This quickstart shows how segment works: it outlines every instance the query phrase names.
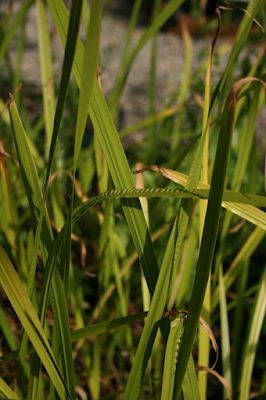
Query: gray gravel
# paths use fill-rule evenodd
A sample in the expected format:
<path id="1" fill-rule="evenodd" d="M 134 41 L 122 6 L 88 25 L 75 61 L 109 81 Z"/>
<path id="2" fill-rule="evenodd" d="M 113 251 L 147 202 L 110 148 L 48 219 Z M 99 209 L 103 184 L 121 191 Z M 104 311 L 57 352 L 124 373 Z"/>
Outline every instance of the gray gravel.
<path id="1" fill-rule="evenodd" d="M 167 97 L 172 93 L 177 91 L 181 83 L 184 59 L 183 55 L 184 51 L 182 38 L 174 34 L 159 32 L 158 40 L 157 71 L 156 69 L 157 85 L 156 111 L 160 111 Z M 148 86 L 151 43 L 149 42 L 142 50 L 135 61 L 131 70 L 121 102 L 121 107 L 123 111 L 123 119 L 121 128 L 130 126 L 146 117 L 148 112 Z M 121 57 L 125 40 L 128 23 L 127 18 L 104 12 L 102 23 L 101 50 L 102 84 L 104 94 L 108 95 L 114 84 L 120 68 Z M 40 67 L 38 55 L 36 13 L 34 5 L 29 12 L 26 30 L 26 39 L 27 45 L 22 64 L 22 76 L 25 83 L 41 87 Z M 64 51 L 59 38 L 55 33 L 52 44 L 54 63 L 54 74 L 60 76 Z M 211 39 L 193 39 L 192 64 L 194 72 L 198 67 L 199 53 L 203 49 L 207 50 Z M 219 73 L 215 73 L 217 81 L 229 55 L 230 46 L 227 46 L 218 68 Z M 133 36 L 133 44 L 139 40 L 144 31 L 145 27 L 136 27 Z M 14 65 L 16 61 L 15 52 L 15 45 L 13 45 L 9 55 Z M 16 0 L 15 7 L 21 2 Z M 3 4 L 0 9 L 3 13 Z M 51 30 L 53 25 L 51 20 Z M 136 133 L 135 138 L 139 138 Z"/>

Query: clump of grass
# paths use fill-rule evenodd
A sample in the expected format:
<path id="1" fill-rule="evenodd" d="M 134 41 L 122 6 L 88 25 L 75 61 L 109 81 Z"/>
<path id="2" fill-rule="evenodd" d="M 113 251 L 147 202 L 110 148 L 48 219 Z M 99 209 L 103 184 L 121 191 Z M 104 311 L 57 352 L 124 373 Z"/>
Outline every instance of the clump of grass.
<path id="1" fill-rule="evenodd" d="M 197 88 L 198 76 L 191 76 L 191 38 L 186 26 L 182 29 L 186 52 L 183 83 L 160 113 L 154 115 L 156 76 L 156 34 L 181 4 L 183 0 L 170 0 L 163 9 L 160 1 L 156 2 L 152 22 L 133 49 L 130 45 L 142 1 L 136 1 L 133 9 L 120 70 L 112 92 L 106 102 L 97 79 L 101 20 L 101 1 L 93 0 L 90 6 L 84 1 L 72 2 L 70 15 L 61 0 L 38 1 L 36 2 L 42 82 L 43 117 L 32 123 L 18 94 L 9 95 L 9 117 L 2 101 L 1 180 L 1 204 L 0 269 L 1 297 L 0 319 L 1 335 L 0 394 L 2 398 L 27 399 L 123 398 L 127 400 L 142 398 L 167 399 L 236 398 L 247 399 L 255 387 L 251 384 L 252 373 L 259 393 L 265 393 L 265 362 L 257 351 L 262 345 L 259 337 L 263 336 L 265 308 L 265 267 L 263 262 L 266 219 L 264 211 L 263 174 L 260 167 L 261 149 L 257 148 L 256 119 L 263 109 L 265 92 L 265 74 L 262 50 L 245 76 L 235 82 L 233 77 L 239 54 L 245 47 L 254 18 L 263 18 L 264 0 L 251 0 L 240 24 L 228 63 L 216 87 L 211 84 L 213 54 L 215 50 L 216 38 L 210 46 L 204 83 Z M 120 101 L 132 64 L 142 48 L 152 37 L 153 43 L 150 80 L 149 114 L 147 119 L 119 134 L 116 125 Z M 54 85 L 47 13 L 49 9 L 65 50 L 65 54 L 59 88 Z M 25 19 L 32 1 L 24 1 L 14 19 L 10 21 L 8 9 L 1 26 L 0 60 L 4 57 L 19 26 Z M 69 88 L 76 108 L 72 154 L 65 158 L 59 147 L 68 140 L 63 111 L 67 106 Z M 120 138 L 140 128 L 147 129 L 147 134 L 135 152 L 129 165 Z M 201 110 L 192 119 L 188 118 L 189 92 L 196 87 Z M 137 190 L 132 171 L 138 161 L 145 167 L 135 172 L 149 181 L 148 189 L 139 178 Z M 79 37 L 80 20 L 85 25 L 86 37 L 83 45 Z M 12 72 L 14 85 L 20 82 L 20 68 Z M 94 134 L 86 138 L 88 113 Z M 23 36 L 19 42 L 19 55 L 23 54 L 24 44 Z M 220 360 L 213 370 L 219 352 L 216 341 L 220 348 Z M 39 135 L 44 137 L 44 146 L 39 146 Z M 69 83 L 72 71 L 75 82 Z M 12 132 L 12 142 L 6 133 Z M 198 355 L 193 346 L 198 343 Z M 204 327 L 198 330 L 199 320 Z"/>

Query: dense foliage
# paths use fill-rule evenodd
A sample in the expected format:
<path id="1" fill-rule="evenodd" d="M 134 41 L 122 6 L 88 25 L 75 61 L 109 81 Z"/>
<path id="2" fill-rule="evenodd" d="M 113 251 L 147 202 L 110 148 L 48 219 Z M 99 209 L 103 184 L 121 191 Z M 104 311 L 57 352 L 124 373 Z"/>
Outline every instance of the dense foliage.
<path id="1" fill-rule="evenodd" d="M 197 69 L 191 66 L 192 38 L 186 24 L 180 25 L 185 51 L 181 84 L 171 92 L 161 110 L 155 111 L 157 35 L 184 2 L 180 0 L 154 1 L 151 20 L 137 43 L 132 46 L 132 36 L 141 12 L 141 0 L 135 0 L 130 17 L 124 50 L 114 86 L 106 99 L 102 91 L 98 68 L 100 64 L 101 0 L 73 1 L 69 12 L 61 0 L 23 0 L 15 12 L 9 4 L 1 18 L 0 57 L 1 100 L 0 211 L 0 398 L 13 399 L 162 399 L 248 399 L 251 395 L 263 399 L 266 393 L 265 335 L 266 281 L 265 254 L 266 205 L 263 170 L 265 146 L 264 127 L 259 123 L 264 113 L 265 91 L 265 0 L 251 0 L 242 15 L 226 67 L 219 67 L 225 44 L 216 41 L 219 31 L 220 15 L 232 7 L 225 3 L 217 9 L 217 19 L 209 24 L 214 39 L 208 51 L 199 53 Z M 122 97 L 133 62 L 150 39 L 151 46 L 148 118 L 119 131 L 119 114 Z M 34 5 L 37 13 L 39 55 L 42 80 L 41 91 L 20 89 L 22 56 L 27 44 L 24 36 L 27 16 Z M 49 14 L 65 49 L 61 77 L 55 77 L 53 71 Z M 10 62 L 9 49 L 16 44 L 17 62 L 15 66 Z M 200 9 L 195 1 L 190 3 L 191 11 L 201 22 Z M 141 141 L 127 140 L 141 130 Z M 213 67 L 219 76 L 217 82 L 212 83 Z M 84 28 L 85 38 L 79 39 L 80 25 Z M 7 92 L 12 92 L 6 105 Z"/>

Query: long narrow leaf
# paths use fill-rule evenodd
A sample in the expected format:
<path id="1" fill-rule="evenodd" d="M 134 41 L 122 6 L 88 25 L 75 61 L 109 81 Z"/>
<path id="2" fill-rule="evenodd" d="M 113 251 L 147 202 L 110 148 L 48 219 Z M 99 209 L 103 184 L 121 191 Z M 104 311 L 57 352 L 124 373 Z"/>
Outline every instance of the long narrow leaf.
<path id="1" fill-rule="evenodd" d="M 151 37 L 159 30 L 174 13 L 180 6 L 185 0 L 171 0 L 163 10 L 159 14 L 155 20 L 143 35 L 132 51 L 132 52 L 128 58 L 127 63 L 121 71 L 118 77 L 115 87 L 110 96 L 108 102 L 110 105 L 111 115 L 116 116 L 117 109 L 121 95 L 122 95 L 126 80 L 133 62 L 140 51 Z"/>
<path id="2" fill-rule="evenodd" d="M 66 394 L 71 400 L 71 396 L 67 389 L 63 379 L 60 373 L 49 344 L 37 315 L 24 287 L 3 248 L 0 245 L 0 282 L 14 310 L 18 316 L 33 345 L 44 365 L 59 395 L 62 400 L 66 400 Z"/>
<path id="3" fill-rule="evenodd" d="M 257 292 L 256 300 L 254 304 L 253 313 L 251 314 L 252 318 L 247 342 L 246 344 L 243 370 L 242 375 L 240 387 L 240 396 L 241 400 L 246 400 L 249 398 L 250 386 L 256 351 L 258 344 L 259 337 L 265 315 L 266 307 L 266 268 L 264 268 L 264 272 L 261 277 L 259 288 Z"/>
<path id="4" fill-rule="evenodd" d="M 95 83 L 92 98 L 92 105 L 90 113 L 91 118 L 95 131 L 99 138 L 114 184 L 117 189 L 121 189 L 127 187 L 134 188 L 134 184 L 127 160 L 117 132 L 102 93 L 97 83 Z M 134 243 L 140 259 L 141 263 L 151 294 L 153 293 L 158 275 L 159 270 L 147 225 L 138 199 L 133 200 L 124 200 L 121 202 Z M 68 16 L 66 8 L 61 0 L 56 2 L 48 0 L 49 6 L 63 44 L 65 45 Z M 79 88 L 81 84 L 81 72 L 80 68 L 84 55 L 84 50 L 80 41 L 78 41 L 73 72 Z M 164 331 L 164 337 L 166 339 L 169 326 Z"/>
<path id="5" fill-rule="evenodd" d="M 8 399 L 20 400 L 20 399 L 15 393 L 4 381 L 0 376 L 0 394 L 1 398 Z"/>
<path id="6" fill-rule="evenodd" d="M 5 54 L 8 49 L 16 31 L 25 18 L 25 16 L 30 8 L 34 2 L 34 0 L 26 0 L 21 3 L 21 6 L 16 14 L 10 26 L 6 32 L 1 32 L 2 36 L 1 40 L 0 53 L 0 63 Z"/>
<path id="7" fill-rule="evenodd" d="M 103 193 L 85 202 L 74 211 L 72 222 L 73 223 L 77 222 L 82 215 L 91 207 L 107 199 L 124 198 L 134 198 L 145 197 L 149 198 L 158 197 L 167 197 L 186 198 L 198 200 L 207 200 L 209 197 L 210 190 L 206 189 L 184 190 L 168 188 L 156 189 L 158 188 L 147 188 L 143 189 L 129 189 L 115 190 Z M 254 207 L 254 206 L 261 207 L 266 207 L 266 201 L 265 197 L 251 194 L 245 194 L 228 191 L 224 191 L 222 206 L 230 210 L 236 214 L 262 228 L 266 230 L 266 216 L 264 212 Z"/>
<path id="8" fill-rule="evenodd" d="M 77 330 L 71 332 L 71 341 L 74 342 L 83 339 L 88 338 L 92 336 L 101 334 L 106 332 L 110 330 L 116 329 L 127 324 L 143 319 L 147 317 L 147 312 L 143 312 L 141 313 L 135 314 L 120 318 L 106 321 L 91 325 L 87 327 L 81 328 Z"/>
<path id="9" fill-rule="evenodd" d="M 11 98 L 10 109 L 11 124 L 19 160 L 21 168 L 21 172 L 29 203 L 33 218 L 40 231 L 42 243 L 47 253 L 52 247 L 52 232 L 46 208 L 43 208 L 44 216 L 43 214 L 42 225 L 38 224 L 38 220 L 40 216 L 40 210 L 42 210 L 43 202 L 41 191 L 35 167 L 29 148 L 26 135 L 23 127 L 14 101 Z M 35 274 L 31 274 L 29 285 L 31 285 Z M 41 307 L 45 308 L 48 303 L 44 303 Z M 44 261 L 46 261 L 46 256 L 44 252 Z M 64 330 L 61 334 L 64 335 Z M 49 291 L 49 288 L 45 288 Z M 69 364 L 68 368 L 70 368 Z M 70 341 L 69 346 L 70 348 Z"/>
<path id="10" fill-rule="evenodd" d="M 188 316 L 184 334 L 177 363 L 177 370 L 175 384 L 175 395 L 179 396 L 189 357 L 192 348 L 197 327 L 197 322 L 200 315 L 209 273 L 211 267 L 218 230 L 218 226 L 225 180 L 227 164 L 232 135 L 234 124 L 235 111 L 237 95 L 244 85 L 251 81 L 248 79 L 243 79 L 236 83 L 233 87 L 228 98 L 224 109 L 214 168 L 208 206 L 200 251 L 195 279 L 193 287 Z"/>
<path id="11" fill-rule="evenodd" d="M 50 42 L 48 20 L 46 6 L 44 0 L 37 0 L 36 2 L 38 34 L 39 51 L 40 57 L 40 62 L 42 77 L 42 90 L 43 94 L 44 118 L 46 133 L 46 155 L 48 155 L 48 150 L 50 146 L 52 136 L 54 119 L 55 108 L 54 87 L 52 67 L 52 62 Z"/>
<path id="12" fill-rule="evenodd" d="M 97 0 L 92 0 L 90 21 L 87 32 L 84 51 L 84 55 L 79 102 L 78 115 L 76 128 L 75 141 L 74 164 L 74 171 L 76 170 L 79 156 L 87 119 L 88 111 L 93 91 L 93 87 L 97 70 L 99 54 L 101 19 L 101 1 Z"/>
<path id="13" fill-rule="evenodd" d="M 164 364 L 163 377 L 161 397 L 161 400 L 167 400 L 172 399 L 173 395 L 174 383 L 174 377 L 175 373 L 177 356 L 179 349 L 182 337 L 183 331 L 183 321 L 174 321 L 171 323 L 171 327 L 166 349 Z"/>
<path id="14" fill-rule="evenodd" d="M 259 245 L 265 236 L 265 231 L 258 227 L 252 232 L 252 233 L 237 255 L 224 275 L 224 286 L 227 291 L 231 286 L 235 280 L 237 276 L 241 271 L 242 263 L 247 261 L 251 256 Z M 218 305 L 219 299 L 219 288 L 217 287 L 212 297 L 212 306 L 213 312 Z"/>
<path id="15" fill-rule="evenodd" d="M 232 385 L 231 367 L 230 356 L 230 345 L 229 328 L 227 311 L 226 296 L 223 280 L 222 266 L 220 265 L 219 275 L 220 295 L 220 304 L 221 326 L 221 338 L 222 354 L 223 376 L 226 380 L 231 387 Z M 223 395 L 223 399 L 227 399 L 228 393 L 225 387 L 224 388 Z"/>

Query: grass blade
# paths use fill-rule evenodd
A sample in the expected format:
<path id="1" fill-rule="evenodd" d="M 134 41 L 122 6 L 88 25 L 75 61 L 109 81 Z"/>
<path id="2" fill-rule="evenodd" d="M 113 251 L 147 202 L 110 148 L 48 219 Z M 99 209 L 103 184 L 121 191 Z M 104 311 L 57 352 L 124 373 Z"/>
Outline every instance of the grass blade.
<path id="1" fill-rule="evenodd" d="M 11 125 L 19 161 L 24 185 L 27 195 L 32 215 L 36 226 L 38 222 L 39 217 L 42 206 L 42 197 L 40 185 L 37 175 L 36 169 L 30 150 L 25 132 L 14 100 L 12 97 L 9 106 Z M 43 223 L 42 224 L 42 230 L 41 238 L 43 243 L 44 243 L 48 249 L 51 245 L 52 232 L 47 212 L 45 208 Z"/>
<path id="2" fill-rule="evenodd" d="M 199 400 L 201 399 L 199 390 L 198 386 L 198 382 L 197 375 L 195 370 L 194 361 L 192 355 L 190 355 L 182 387 L 182 389 L 184 400 Z"/>
<path id="3" fill-rule="evenodd" d="M 60 373 L 49 344 L 37 315 L 24 287 L 19 278 L 14 268 L 1 245 L 0 247 L 0 281 L 3 288 L 22 324 L 33 345 L 44 365 L 61 399 L 66 399 L 67 395 L 71 400 L 71 396 L 67 389 L 63 379 Z"/>
<path id="4" fill-rule="evenodd" d="M 107 162 L 114 184 L 117 189 L 121 189 L 125 187 L 134 188 L 134 182 L 117 132 L 102 93 L 97 83 L 95 83 L 92 98 L 92 106 L 90 109 L 90 115 L 96 134 L 97 134 Z M 124 200 L 121 202 L 134 243 L 137 250 L 148 286 L 151 293 L 153 293 L 158 275 L 158 266 L 147 225 L 138 199 L 133 200 Z M 64 5 L 61 0 L 55 2 L 48 0 L 48 3 L 63 44 L 65 45 L 68 16 Z M 73 72 L 79 88 L 81 84 L 81 68 L 84 52 L 81 42 L 78 40 Z M 164 330 L 164 337 L 167 337 L 168 326 Z"/>
<path id="5" fill-rule="evenodd" d="M 170 281 L 170 275 L 174 260 L 174 256 L 177 234 L 177 221 L 175 221 L 167 247 L 156 286 L 154 294 L 151 300 L 151 304 L 149 313 L 139 342 L 138 347 L 124 393 L 124 399 L 129 400 L 135 400 L 138 398 L 140 389 L 141 382 L 150 354 L 151 349 L 160 321 L 162 317 L 167 298 L 169 281 Z"/>
<path id="6" fill-rule="evenodd" d="M 108 330 L 112 330 L 139 320 L 143 319 L 147 317 L 147 312 L 142 312 L 140 313 L 131 315 L 112 320 L 110 320 L 91 325 L 87 327 L 81 328 L 77 330 L 71 332 L 71 341 L 74 342 L 79 340 L 84 339 L 107 332 Z"/>
<path id="7" fill-rule="evenodd" d="M 219 275 L 220 295 L 220 305 L 221 327 L 221 340 L 222 354 L 223 376 L 231 388 L 232 386 L 231 366 L 230 357 L 230 347 L 229 328 L 227 310 L 226 298 L 226 294 L 223 282 L 223 277 L 222 266 L 220 265 Z M 228 399 L 228 393 L 225 387 L 223 389 L 223 399 Z"/>
<path id="8" fill-rule="evenodd" d="M 186 325 L 178 359 L 175 384 L 175 396 L 179 396 L 187 365 L 192 348 L 203 301 L 211 265 L 217 236 L 219 219 L 225 180 L 226 170 L 234 123 L 236 100 L 238 93 L 249 80 L 243 79 L 234 85 L 227 100 L 224 110 L 220 134 L 217 149 L 208 206 L 197 268 Z"/>
<path id="9" fill-rule="evenodd" d="M 97 0 L 92 0 L 90 22 L 87 31 L 84 51 L 84 55 L 79 102 L 77 123 L 76 128 L 75 140 L 74 163 L 74 177 L 77 166 L 83 137 L 85 129 L 89 107 L 93 90 L 99 59 L 100 32 L 101 26 L 101 1 Z"/>
<path id="10" fill-rule="evenodd" d="M 244 355 L 244 362 L 243 369 L 241 377 L 240 392 L 240 396 L 241 400 L 245 400 L 249 399 L 249 395 L 252 373 L 255 357 L 257 347 L 260 333 L 265 315 L 266 307 L 266 267 L 263 274 L 262 274 L 260 283 L 253 309 L 248 338 Z"/>
<path id="11" fill-rule="evenodd" d="M 44 108 L 44 118 L 46 134 L 46 145 L 45 149 L 46 157 L 48 156 L 48 150 L 50 147 L 52 136 L 54 120 L 55 106 L 54 87 L 52 65 L 50 43 L 49 30 L 47 14 L 46 5 L 44 0 L 37 0 L 36 3 L 37 16 L 38 36 L 39 50 L 42 81 L 43 104 Z"/>
<path id="12" fill-rule="evenodd" d="M 156 189 L 158 188 L 146 188 L 144 189 L 131 189 L 113 190 L 109 192 L 102 193 L 98 196 L 92 198 L 75 209 L 73 216 L 72 223 L 77 222 L 82 215 L 91 207 L 99 203 L 108 199 L 138 198 L 143 197 L 151 198 L 156 197 L 171 197 L 199 200 L 206 200 L 209 198 L 210 190 L 206 189 L 184 190 L 168 188 Z M 256 207 L 266 207 L 266 201 L 265 197 L 251 194 L 245 194 L 228 191 L 224 191 L 222 206 L 230 210 L 236 214 L 262 228 L 266 230 L 266 217 L 265 213 Z"/>
<path id="13" fill-rule="evenodd" d="M 233 73 L 236 60 L 243 45 L 248 36 L 254 18 L 256 17 L 257 13 L 265 7 L 266 0 L 250 0 L 247 10 L 251 16 L 245 14 L 240 24 L 232 51 L 224 73 L 213 94 L 211 99 L 208 119 L 205 130 L 203 131 L 200 143 L 190 171 L 188 184 L 188 188 L 194 188 L 196 185 L 200 175 L 202 156 L 206 138 L 207 130 L 213 116 L 214 111 L 219 98 L 224 104 L 230 91 L 230 84 Z"/>
<path id="14" fill-rule="evenodd" d="M 0 378 L 0 394 L 3 399 L 9 399 L 20 400 L 20 399 L 10 387 L 5 383 L 1 377 Z"/>
<path id="15" fill-rule="evenodd" d="M 183 321 L 176 321 L 171 322 L 171 327 L 166 349 L 164 364 L 163 377 L 161 397 L 161 400 L 167 400 L 172 399 L 174 386 L 174 377 L 176 366 L 177 355 L 179 350 L 183 332 Z"/>
<path id="16" fill-rule="evenodd" d="M 224 286 L 227 291 L 231 286 L 235 280 L 237 276 L 241 271 L 242 263 L 247 261 L 251 256 L 254 252 L 265 236 L 265 231 L 258 227 L 256 227 L 245 243 L 242 247 L 237 255 L 226 272 L 224 276 Z M 214 311 L 218 304 L 219 300 L 219 287 L 217 287 L 214 292 L 212 298 L 212 310 Z"/>
<path id="17" fill-rule="evenodd" d="M 163 10 L 159 14 L 155 20 L 152 24 L 146 31 L 135 46 L 127 60 L 127 65 L 125 65 L 123 69 L 122 68 L 118 77 L 116 84 L 108 100 L 108 104 L 110 105 L 110 110 L 113 117 L 115 117 L 118 109 L 120 98 L 123 92 L 127 77 L 130 71 L 130 69 L 136 57 L 147 42 L 165 23 L 174 13 L 177 9 L 185 0 L 171 0 Z"/>
<path id="18" fill-rule="evenodd" d="M 0 62 L 1 62 L 8 49 L 10 46 L 11 42 L 13 39 L 17 29 L 23 22 L 28 11 L 34 2 L 34 0 L 27 0 L 23 1 L 20 8 L 16 13 L 14 18 L 10 26 L 5 32 L 1 32 L 0 53 Z"/>

